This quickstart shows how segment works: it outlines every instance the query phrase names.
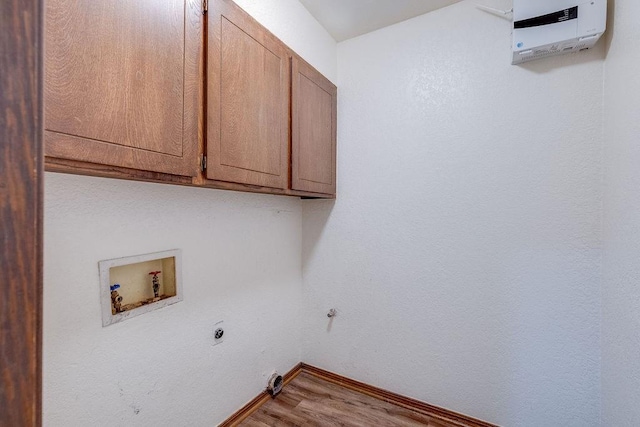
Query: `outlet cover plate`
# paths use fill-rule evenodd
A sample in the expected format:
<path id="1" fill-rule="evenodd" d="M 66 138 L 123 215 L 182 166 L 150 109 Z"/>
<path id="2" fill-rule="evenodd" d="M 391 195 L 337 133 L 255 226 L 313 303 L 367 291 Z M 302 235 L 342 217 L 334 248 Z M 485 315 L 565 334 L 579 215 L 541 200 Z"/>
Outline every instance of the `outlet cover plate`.
<path id="1" fill-rule="evenodd" d="M 225 328 L 225 325 L 223 320 L 222 320 L 215 323 L 212 330 L 213 343 L 211 344 L 214 346 L 218 345 L 224 342 L 224 340 L 228 332 Z M 215 336 L 215 332 L 217 329 L 221 329 L 225 332 L 224 333 L 220 338 L 216 338 Z"/>

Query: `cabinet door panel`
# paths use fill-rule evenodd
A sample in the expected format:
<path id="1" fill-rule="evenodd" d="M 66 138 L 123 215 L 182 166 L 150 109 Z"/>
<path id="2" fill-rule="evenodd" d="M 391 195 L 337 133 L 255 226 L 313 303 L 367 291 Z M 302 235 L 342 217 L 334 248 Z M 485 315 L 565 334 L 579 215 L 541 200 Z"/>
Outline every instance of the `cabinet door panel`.
<path id="1" fill-rule="evenodd" d="M 292 189 L 329 194 L 335 194 L 336 188 L 336 155 L 337 91 L 336 87 L 317 71 L 303 61 L 293 57 L 292 64 Z"/>
<path id="2" fill-rule="evenodd" d="M 285 46 L 231 2 L 224 0 L 214 3 L 210 15 L 208 58 L 208 103 L 207 140 L 208 162 L 207 177 L 211 179 L 278 188 L 287 188 L 288 178 L 289 97 L 288 84 L 288 54 Z"/>
<path id="3" fill-rule="evenodd" d="M 47 156 L 153 171 L 193 176 L 197 173 L 198 128 L 200 93 L 200 78 L 202 20 L 200 2 L 191 0 L 117 0 L 113 1 L 47 0 L 46 4 L 45 105 L 46 151 Z"/>

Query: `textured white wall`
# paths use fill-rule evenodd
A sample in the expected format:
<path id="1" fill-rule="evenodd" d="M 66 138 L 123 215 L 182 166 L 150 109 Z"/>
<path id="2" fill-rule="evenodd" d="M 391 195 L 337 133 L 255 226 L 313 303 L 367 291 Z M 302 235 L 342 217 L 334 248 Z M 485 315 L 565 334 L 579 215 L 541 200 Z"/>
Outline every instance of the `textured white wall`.
<path id="1" fill-rule="evenodd" d="M 45 197 L 44 420 L 47 426 L 80 425 L 210 425 L 223 419 L 257 394 L 274 368 L 284 372 L 299 362 L 300 352 L 298 322 L 301 293 L 300 251 L 301 201 L 291 198 L 245 194 L 93 178 L 46 174 Z M 104 328 L 101 324 L 98 272 L 98 260 L 141 254 L 173 248 L 182 248 L 184 302 Z M 224 344 L 213 347 L 213 325 L 219 320 L 225 320 L 227 333 Z"/>
<path id="2" fill-rule="evenodd" d="M 636 45 L 640 37 L 638 18 L 640 14 L 640 3 L 634 0 L 616 0 L 610 9 L 613 24 L 610 28 L 610 47 L 607 54 L 605 70 L 605 143 L 606 175 L 604 237 L 605 246 L 604 255 L 602 359 L 603 426 L 630 427 L 640 425 L 640 406 L 638 402 L 640 390 L 640 165 L 640 52 Z"/>
<path id="3" fill-rule="evenodd" d="M 477 10 L 471 0 L 338 44 L 339 121 L 337 202 L 315 201 L 303 204 L 303 268 L 305 315 L 303 360 L 341 374 L 493 422 L 510 426 L 597 426 L 600 418 L 600 306 L 603 43 L 594 51 L 535 62 L 519 67 L 510 66 L 510 22 Z M 335 306 L 340 314 L 328 325 L 325 312 Z"/>
<path id="4" fill-rule="evenodd" d="M 300 310 L 301 302 L 301 200 L 293 198 L 248 194 L 46 173 L 45 198 L 44 403 L 44 426 L 116 425 L 123 426 L 211 426 L 229 416 L 262 390 L 272 370 L 287 371 L 301 360 Z M 99 260 L 176 248 L 182 248 L 184 302 L 102 329 L 97 267 Z M 297 1 L 244 1 L 238 3 L 312 64 L 335 79 L 337 45 Z M 213 347 L 213 323 L 224 319 L 227 331 L 224 344 Z"/>

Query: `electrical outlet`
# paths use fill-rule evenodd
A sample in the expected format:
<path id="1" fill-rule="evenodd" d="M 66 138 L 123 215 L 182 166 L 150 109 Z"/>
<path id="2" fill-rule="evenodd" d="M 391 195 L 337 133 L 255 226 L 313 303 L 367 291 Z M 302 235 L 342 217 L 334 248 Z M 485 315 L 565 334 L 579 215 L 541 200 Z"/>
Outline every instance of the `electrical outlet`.
<path id="1" fill-rule="evenodd" d="M 213 340 L 213 346 L 223 343 L 225 338 L 227 334 L 223 320 L 222 320 L 215 323 L 212 330 Z"/>

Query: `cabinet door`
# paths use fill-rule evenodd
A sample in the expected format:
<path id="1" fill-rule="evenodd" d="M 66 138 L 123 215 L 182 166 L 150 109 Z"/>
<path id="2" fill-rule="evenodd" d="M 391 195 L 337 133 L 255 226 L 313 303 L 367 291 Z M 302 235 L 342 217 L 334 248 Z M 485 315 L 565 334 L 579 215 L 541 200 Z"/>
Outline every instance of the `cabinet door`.
<path id="1" fill-rule="evenodd" d="M 306 62 L 294 57 L 292 63 L 292 189 L 296 190 L 328 194 L 336 194 L 336 160 L 337 88 L 328 80 Z"/>
<path id="2" fill-rule="evenodd" d="M 219 0 L 211 3 L 209 9 L 207 79 L 207 153 L 208 157 L 207 178 L 216 180 L 284 189 L 288 186 L 289 106 L 289 55 L 285 45 L 266 30 L 230 0 Z"/>
<path id="3" fill-rule="evenodd" d="M 45 14 L 45 155 L 51 157 L 194 177 L 198 172 L 199 131 L 202 49 L 202 8 L 199 0 L 120 0 L 98 1 L 76 0 L 47 0 Z"/>

